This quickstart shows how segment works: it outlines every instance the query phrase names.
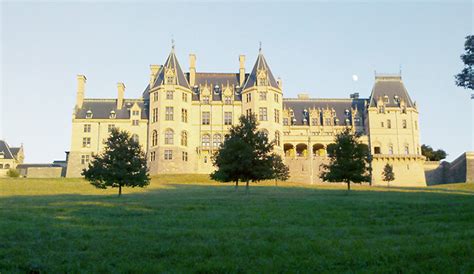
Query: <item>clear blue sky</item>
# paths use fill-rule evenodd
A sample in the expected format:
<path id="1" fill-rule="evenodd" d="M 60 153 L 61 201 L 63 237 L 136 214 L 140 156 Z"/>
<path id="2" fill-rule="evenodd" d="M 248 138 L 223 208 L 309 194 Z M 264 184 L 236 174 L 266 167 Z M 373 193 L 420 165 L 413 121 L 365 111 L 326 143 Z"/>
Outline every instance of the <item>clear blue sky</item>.
<path id="1" fill-rule="evenodd" d="M 126 85 L 126 97 L 138 98 L 149 81 L 149 64 L 163 64 L 169 52 L 171 37 L 175 38 L 177 55 L 183 68 L 188 68 L 188 53 L 197 54 L 197 71 L 238 72 L 238 54 L 247 55 L 246 68 L 250 70 L 258 52 L 259 41 L 263 42 L 263 51 L 275 75 L 282 77 L 285 97 L 294 97 L 301 92 L 308 92 L 313 97 L 347 98 L 355 88 L 364 98 L 369 96 L 374 80 L 374 72 L 398 72 L 401 64 L 403 79 L 413 100 L 417 101 L 420 112 L 421 141 L 434 147 L 446 149 L 451 160 L 466 150 L 473 150 L 473 122 L 474 113 L 468 91 L 455 87 L 453 77 L 462 67 L 459 56 L 463 51 L 464 37 L 473 31 L 473 6 L 471 1 L 459 2 L 445 1 L 417 3 L 416 2 L 355 3 L 349 2 L 327 3 L 209 3 L 132 3 L 126 2 L 38 3 L 1 3 L 1 53 L 0 136 L 14 146 L 24 143 L 27 162 L 47 162 L 64 158 L 64 152 L 70 148 L 71 122 L 76 90 L 76 74 L 87 75 L 86 98 L 116 98 L 116 82 L 123 81 Z M 360 77 L 355 85 L 350 77 L 355 73 Z"/>

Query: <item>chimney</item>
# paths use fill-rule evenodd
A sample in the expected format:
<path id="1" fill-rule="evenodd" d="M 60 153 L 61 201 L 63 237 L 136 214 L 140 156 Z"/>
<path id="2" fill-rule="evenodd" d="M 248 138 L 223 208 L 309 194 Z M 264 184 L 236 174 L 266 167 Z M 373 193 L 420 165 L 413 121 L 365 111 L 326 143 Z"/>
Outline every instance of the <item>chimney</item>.
<path id="1" fill-rule="evenodd" d="M 282 79 L 279 77 L 278 76 L 277 83 L 277 84 L 280 90 L 282 90 Z"/>
<path id="2" fill-rule="evenodd" d="M 150 90 L 153 86 L 154 82 L 156 79 L 158 73 L 161 68 L 161 65 L 150 65 L 150 69 L 151 73 L 150 78 Z"/>
<path id="3" fill-rule="evenodd" d="M 245 55 L 241 55 L 239 56 L 240 70 L 239 69 L 240 78 L 239 76 L 240 82 L 240 86 L 242 87 L 244 83 L 245 79 Z"/>
<path id="4" fill-rule="evenodd" d="M 117 83 L 118 94 L 117 101 L 117 110 L 123 109 L 122 108 L 124 97 L 125 87 L 124 83 L 118 82 L 120 83 Z"/>
<path id="5" fill-rule="evenodd" d="M 85 90 L 86 78 L 84 75 L 77 75 L 77 79 L 78 87 L 77 85 L 76 103 L 76 107 L 78 108 L 82 108 L 83 103 L 85 94 Z"/>
<path id="6" fill-rule="evenodd" d="M 195 54 L 190 54 L 189 57 L 190 69 L 190 74 L 189 83 L 192 88 L 195 84 L 196 65 L 196 58 Z"/>

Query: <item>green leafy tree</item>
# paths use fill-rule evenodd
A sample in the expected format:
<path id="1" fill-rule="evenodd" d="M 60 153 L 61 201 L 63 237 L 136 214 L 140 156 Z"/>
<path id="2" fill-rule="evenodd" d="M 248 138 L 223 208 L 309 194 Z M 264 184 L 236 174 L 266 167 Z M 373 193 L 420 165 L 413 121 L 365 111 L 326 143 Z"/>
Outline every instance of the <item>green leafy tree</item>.
<path id="1" fill-rule="evenodd" d="M 434 150 L 431 146 L 423 144 L 421 147 L 421 151 L 423 156 L 424 156 L 430 161 L 440 161 L 446 158 L 447 157 L 447 153 L 443 150 L 442 149 Z"/>
<path id="2" fill-rule="evenodd" d="M 393 170 L 393 166 L 387 163 L 384 167 L 384 169 L 382 173 L 383 179 L 383 180 L 387 182 L 388 186 L 390 186 L 390 182 L 395 180 L 395 176 Z"/>
<path id="3" fill-rule="evenodd" d="M 105 189 L 108 187 L 119 188 L 119 197 L 122 192 L 122 187 L 143 187 L 149 184 L 150 180 L 146 163 L 146 157 L 139 144 L 131 137 L 127 131 L 120 131 L 117 129 L 113 129 L 105 144 L 105 148 L 103 152 L 97 155 L 94 155 L 92 161 L 89 163 L 88 168 L 82 171 L 82 175 L 93 185 L 98 188 Z"/>
<path id="4" fill-rule="evenodd" d="M 275 184 L 277 185 L 277 181 L 284 181 L 288 180 L 289 176 L 289 167 L 284 164 L 282 159 L 280 155 L 274 153 L 271 157 L 273 173 L 273 179 L 275 180 Z"/>
<path id="5" fill-rule="evenodd" d="M 370 181 L 370 165 L 369 150 L 367 145 L 361 143 L 359 139 L 361 135 L 352 133 L 351 128 L 347 128 L 343 131 L 335 136 L 335 143 L 328 147 L 329 164 L 322 164 L 321 166 L 323 170 L 320 175 L 320 177 L 323 181 L 334 182 L 346 182 L 349 191 L 351 182 L 355 183 L 368 182 Z"/>
<path id="6" fill-rule="evenodd" d="M 465 49 L 465 53 L 460 56 L 464 64 L 464 68 L 460 73 L 455 76 L 456 81 L 456 85 L 468 89 L 474 90 L 474 35 L 466 36 L 465 46 L 464 44 Z"/>
<path id="7" fill-rule="evenodd" d="M 235 186 L 237 191 L 239 181 L 246 183 L 246 191 L 248 192 L 250 181 L 254 182 L 271 179 L 286 179 L 285 175 L 287 167 L 283 164 L 281 157 L 272 152 L 274 146 L 273 142 L 269 142 L 267 136 L 262 132 L 257 130 L 257 121 L 255 115 L 247 116 L 241 116 L 239 119 L 239 124 L 232 127 L 228 136 L 218 151 L 216 151 L 213 157 L 213 163 L 218 169 L 211 174 L 211 179 L 224 182 L 235 182 Z"/>
<path id="8" fill-rule="evenodd" d="M 8 177 L 13 178 L 18 178 L 20 175 L 19 171 L 15 169 L 12 168 L 8 170 L 6 174 Z"/>

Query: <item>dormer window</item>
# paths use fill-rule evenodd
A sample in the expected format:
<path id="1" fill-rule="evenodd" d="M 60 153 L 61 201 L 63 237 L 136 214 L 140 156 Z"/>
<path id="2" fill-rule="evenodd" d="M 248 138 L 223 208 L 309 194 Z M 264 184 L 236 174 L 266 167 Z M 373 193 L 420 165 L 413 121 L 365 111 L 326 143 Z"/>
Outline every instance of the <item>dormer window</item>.
<path id="1" fill-rule="evenodd" d="M 91 110 L 88 110 L 86 113 L 86 118 L 92 118 L 93 116 L 93 114 Z"/>
<path id="2" fill-rule="evenodd" d="M 384 97 L 384 103 L 387 104 L 389 103 L 389 98 L 386 94 Z"/>
<path id="3" fill-rule="evenodd" d="M 203 99 L 202 100 L 204 104 L 209 104 L 210 102 L 210 97 L 208 96 L 203 96 Z"/>
<path id="4" fill-rule="evenodd" d="M 232 101 L 231 96 L 226 96 L 224 99 L 225 104 L 232 104 Z"/>
<path id="5" fill-rule="evenodd" d="M 113 110 L 112 110 L 109 115 L 110 120 L 111 119 L 115 119 L 116 117 L 116 112 Z"/>
<path id="6" fill-rule="evenodd" d="M 175 84 L 174 83 L 174 76 L 170 75 L 166 77 L 166 84 L 171 85 Z"/>
<path id="7" fill-rule="evenodd" d="M 383 106 L 379 106 L 378 111 L 379 109 L 379 113 L 384 113 L 385 112 L 385 108 Z"/>
<path id="8" fill-rule="evenodd" d="M 193 93 L 197 95 L 201 92 L 200 91 L 199 86 L 195 85 L 193 88 Z"/>
<path id="9" fill-rule="evenodd" d="M 345 123 L 347 126 L 350 125 L 350 120 L 351 119 L 347 118 L 345 119 Z"/>
<path id="10" fill-rule="evenodd" d="M 219 95 L 221 91 L 220 87 L 217 85 L 215 85 L 214 89 L 214 93 L 215 95 Z"/>
<path id="11" fill-rule="evenodd" d="M 350 112 L 348 109 L 345 109 L 345 115 L 348 116 L 349 116 Z"/>
<path id="12" fill-rule="evenodd" d="M 238 84 L 235 88 L 235 93 L 236 95 L 240 95 L 242 93 L 242 89 Z"/>

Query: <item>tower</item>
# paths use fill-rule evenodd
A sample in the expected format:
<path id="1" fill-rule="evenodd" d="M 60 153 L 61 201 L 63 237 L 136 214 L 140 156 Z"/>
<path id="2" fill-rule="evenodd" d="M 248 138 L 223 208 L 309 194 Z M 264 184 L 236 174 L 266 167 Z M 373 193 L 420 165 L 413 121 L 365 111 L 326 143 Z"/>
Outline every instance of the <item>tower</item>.
<path id="1" fill-rule="evenodd" d="M 375 75 L 375 83 L 370 98 L 368 109 L 368 130 L 370 151 L 373 157 L 372 166 L 373 170 L 372 175 L 372 180 L 373 184 L 384 184 L 381 173 L 386 163 L 392 164 L 395 172 L 395 180 L 392 184 L 426 185 L 423 166 L 424 158 L 421 154 L 420 141 L 420 136 L 418 124 L 418 109 L 415 103 L 411 99 L 406 89 L 402 80 L 401 75 Z"/>
<path id="2" fill-rule="evenodd" d="M 188 82 L 178 62 L 173 45 L 172 49 L 164 65 L 156 71 L 156 67 L 152 67 L 152 79 L 149 90 L 149 126 L 148 135 L 149 143 L 148 152 L 148 164 L 151 174 L 164 173 L 184 173 L 193 171 L 188 163 L 189 148 L 188 144 L 190 124 L 188 114 L 191 107 L 191 99 L 192 93 Z"/>
<path id="3" fill-rule="evenodd" d="M 274 148 L 276 152 L 281 153 L 283 145 L 282 142 L 282 125 L 283 93 L 271 70 L 266 61 L 261 49 L 260 49 L 256 62 L 243 87 L 242 94 L 242 115 L 256 115 L 259 125 L 258 127 L 265 133 L 266 133 L 270 141 L 275 140 L 275 144 Z"/>

